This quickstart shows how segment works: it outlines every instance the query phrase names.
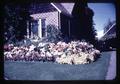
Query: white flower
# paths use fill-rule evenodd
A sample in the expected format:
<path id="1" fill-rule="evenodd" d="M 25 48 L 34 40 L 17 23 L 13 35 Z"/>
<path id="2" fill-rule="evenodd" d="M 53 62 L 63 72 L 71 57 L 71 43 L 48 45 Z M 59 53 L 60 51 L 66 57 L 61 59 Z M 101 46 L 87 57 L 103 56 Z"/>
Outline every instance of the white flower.
<path id="1" fill-rule="evenodd" d="M 12 58 L 11 52 L 5 52 L 5 56 L 8 58 Z"/>
<path id="2" fill-rule="evenodd" d="M 60 41 L 55 45 L 55 43 L 47 43 L 50 47 L 49 46 L 48 51 L 44 46 L 47 44 L 45 43 L 39 43 L 38 47 L 44 47 L 39 50 L 41 51 L 40 54 L 36 51 L 34 51 L 35 46 L 33 45 L 30 46 L 29 49 L 26 47 L 15 47 L 11 44 L 8 46 L 13 46 L 13 49 L 9 51 L 11 52 L 4 52 L 5 57 L 9 58 L 13 58 L 19 56 L 21 57 L 19 58 L 24 58 L 24 54 L 26 58 L 27 57 L 31 56 L 33 60 L 34 56 L 43 57 L 47 57 L 45 56 L 49 57 L 56 56 L 56 62 L 60 63 L 61 64 L 73 64 L 71 63 L 78 64 L 83 64 L 88 63 L 88 60 L 86 59 L 91 59 L 89 60 L 93 61 L 95 60 L 95 56 L 99 55 L 100 53 L 100 51 L 96 49 L 92 48 L 95 47 L 91 44 L 86 43 L 88 42 L 72 41 L 68 43 L 68 44 L 64 42 Z M 64 53 L 63 50 L 65 49 L 66 49 Z M 89 50 L 86 49 L 90 48 L 89 49 Z M 84 52 L 83 50 L 84 48 Z"/>
<path id="3" fill-rule="evenodd" d="M 51 54 L 55 55 L 58 55 L 58 51 L 55 51 Z"/>
<path id="4" fill-rule="evenodd" d="M 25 56 L 27 57 L 31 55 L 31 52 L 27 52 Z"/>
<path id="5" fill-rule="evenodd" d="M 68 56 L 64 53 L 64 54 L 61 55 L 61 58 L 64 58 Z"/>
<path id="6" fill-rule="evenodd" d="M 29 49 L 29 51 L 30 51 L 34 50 L 35 46 L 33 45 L 31 45 Z"/>
<path id="7" fill-rule="evenodd" d="M 38 47 L 42 47 L 45 46 L 45 43 L 40 43 L 39 42 Z"/>
<path id="8" fill-rule="evenodd" d="M 19 51 L 17 51 L 13 52 L 17 55 L 19 54 Z"/>
<path id="9" fill-rule="evenodd" d="M 30 41 L 37 42 L 38 42 L 38 39 L 33 39 Z"/>
<path id="10" fill-rule="evenodd" d="M 92 62 L 93 61 L 95 60 L 93 54 L 89 54 L 89 58 Z"/>
<path id="11" fill-rule="evenodd" d="M 57 44 L 57 45 L 61 45 L 62 43 L 60 40 Z"/>
<path id="12" fill-rule="evenodd" d="M 61 55 L 65 52 L 58 52 L 57 55 Z"/>
<path id="13" fill-rule="evenodd" d="M 71 62 L 71 58 L 69 57 L 70 58 L 66 57 L 65 57 L 63 58 L 57 58 L 56 61 L 57 62 L 61 64 L 73 64 Z"/>
<path id="14" fill-rule="evenodd" d="M 100 51 L 98 50 L 93 51 L 97 54 L 100 54 Z"/>
<path id="15" fill-rule="evenodd" d="M 45 53 L 43 51 L 41 54 L 41 57 L 46 57 Z"/>
<path id="16" fill-rule="evenodd" d="M 10 52 L 5 51 L 7 52 L 4 52 L 4 55 L 6 55 Z"/>
<path id="17" fill-rule="evenodd" d="M 8 46 L 15 46 L 13 44 L 9 44 Z"/>
<path id="18" fill-rule="evenodd" d="M 85 58 L 84 59 L 82 55 L 81 57 L 74 57 L 73 60 L 74 64 L 85 64 L 87 62 Z"/>
<path id="19" fill-rule="evenodd" d="M 50 52 L 46 52 L 46 56 L 51 57 L 52 57 L 52 54 Z"/>
<path id="20" fill-rule="evenodd" d="M 87 45 L 86 41 L 85 43 L 84 41 L 84 45 Z"/>
<path id="21" fill-rule="evenodd" d="M 91 44 L 89 45 L 91 49 L 92 48 L 95 47 Z"/>

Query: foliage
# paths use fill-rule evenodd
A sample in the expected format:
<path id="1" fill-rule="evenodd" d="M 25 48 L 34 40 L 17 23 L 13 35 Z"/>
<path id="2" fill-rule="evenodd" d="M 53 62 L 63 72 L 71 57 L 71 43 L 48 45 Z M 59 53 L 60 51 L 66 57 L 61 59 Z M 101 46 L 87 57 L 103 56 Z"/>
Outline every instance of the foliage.
<path id="1" fill-rule="evenodd" d="M 99 46 L 101 51 L 109 51 L 113 50 L 117 48 L 117 43 L 116 38 L 110 38 L 112 39 L 107 39 L 103 41 L 104 40 L 100 40 L 99 42 L 100 43 L 98 44 L 102 46 Z"/>
<path id="2" fill-rule="evenodd" d="M 4 25 L 4 41 L 7 42 L 14 42 L 18 40 L 22 40 L 24 37 L 25 34 L 26 36 L 26 22 L 29 18 L 29 13 L 26 11 L 28 10 L 26 5 L 25 7 L 25 3 L 24 5 L 12 3 L 9 3 L 5 4 L 4 8 L 5 12 Z"/>
<path id="3" fill-rule="evenodd" d="M 71 32 L 71 36 L 72 34 L 74 38 L 77 39 L 81 40 L 82 39 L 86 39 L 84 40 L 91 42 L 89 43 L 95 44 L 96 40 L 95 35 L 96 37 L 96 31 L 94 27 L 94 25 L 93 18 L 94 14 L 93 10 L 88 7 L 87 4 L 87 3 L 80 1 L 76 3 L 75 4 L 75 5 L 72 12 L 73 17 L 72 20 L 71 24 L 72 22 L 71 28 L 72 26 Z"/>
<path id="4" fill-rule="evenodd" d="M 45 40 L 49 42 L 56 42 L 62 39 L 61 34 L 61 33 L 60 29 L 56 29 L 58 28 L 54 25 L 48 25 L 47 28 L 46 33 L 47 31 L 47 36 Z"/>
<path id="5" fill-rule="evenodd" d="M 15 46 L 12 44 L 5 45 L 4 47 L 5 53 L 4 51 L 5 59 L 12 60 L 37 60 L 41 61 L 39 60 L 50 61 L 56 61 L 56 62 L 64 64 L 64 63 L 71 64 L 82 64 L 89 63 L 95 61 L 98 57 L 99 59 L 100 53 L 100 51 L 96 49 L 95 50 L 93 45 L 88 43 L 84 41 L 72 41 L 68 43 L 67 43 L 60 41 L 59 42 L 55 44 L 56 43 L 38 43 L 40 44 L 36 46 L 34 45 L 33 44 L 33 43 L 30 45 L 29 46 L 27 42 L 24 42 L 28 40 L 26 40 L 19 42 L 18 45 Z"/>

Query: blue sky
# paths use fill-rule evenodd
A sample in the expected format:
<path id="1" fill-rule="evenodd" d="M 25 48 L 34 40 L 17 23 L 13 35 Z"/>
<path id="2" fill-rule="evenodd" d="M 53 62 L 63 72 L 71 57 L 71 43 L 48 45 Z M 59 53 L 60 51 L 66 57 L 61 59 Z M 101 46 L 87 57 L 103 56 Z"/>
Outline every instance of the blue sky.
<path id="1" fill-rule="evenodd" d="M 103 29 L 105 25 L 108 21 L 110 18 L 111 21 L 116 20 L 116 16 L 115 12 L 116 14 L 115 7 L 112 3 L 88 3 L 88 5 L 94 12 L 94 17 L 93 18 L 95 25 L 96 23 L 95 28 L 97 31 L 98 36 L 96 37 L 100 38 L 103 34 Z"/>

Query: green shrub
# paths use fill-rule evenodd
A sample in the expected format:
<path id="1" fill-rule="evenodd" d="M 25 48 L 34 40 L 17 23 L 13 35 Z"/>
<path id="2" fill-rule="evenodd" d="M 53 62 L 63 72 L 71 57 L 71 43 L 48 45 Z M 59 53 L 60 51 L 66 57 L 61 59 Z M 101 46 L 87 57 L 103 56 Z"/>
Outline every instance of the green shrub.
<path id="1" fill-rule="evenodd" d="M 47 36 L 44 40 L 48 42 L 56 42 L 62 39 L 61 37 L 61 33 L 60 29 L 59 29 L 54 25 L 48 25 L 47 28 L 46 33 L 47 31 Z"/>

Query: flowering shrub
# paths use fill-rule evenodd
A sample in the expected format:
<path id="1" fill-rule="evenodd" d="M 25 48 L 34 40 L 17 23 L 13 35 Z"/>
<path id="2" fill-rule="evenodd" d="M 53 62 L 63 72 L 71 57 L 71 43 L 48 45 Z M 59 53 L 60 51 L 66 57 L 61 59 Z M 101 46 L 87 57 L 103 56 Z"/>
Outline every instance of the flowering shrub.
<path id="1" fill-rule="evenodd" d="M 76 41 L 72 41 L 68 43 L 67 43 L 60 41 L 55 44 L 56 43 L 39 43 L 38 46 L 36 46 L 32 44 L 29 46 L 14 46 L 13 44 L 5 45 L 4 47 L 5 53 L 4 51 L 5 60 L 18 60 L 35 61 L 49 61 L 56 62 L 62 64 L 84 64 L 92 62 L 96 60 L 100 55 L 100 51 L 96 49 L 95 50 L 93 45 L 86 42 Z"/>

